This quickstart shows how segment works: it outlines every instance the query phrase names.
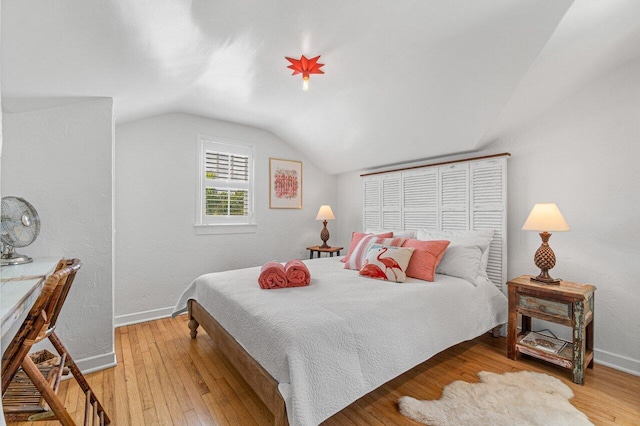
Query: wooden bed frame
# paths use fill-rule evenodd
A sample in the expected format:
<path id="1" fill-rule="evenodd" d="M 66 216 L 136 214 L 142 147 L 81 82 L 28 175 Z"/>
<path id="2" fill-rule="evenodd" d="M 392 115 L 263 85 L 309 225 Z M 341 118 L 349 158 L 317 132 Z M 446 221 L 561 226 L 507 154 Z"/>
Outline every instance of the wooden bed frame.
<path id="1" fill-rule="evenodd" d="M 278 390 L 278 383 L 229 333 L 196 301 L 191 298 L 188 302 L 189 324 L 191 338 L 195 339 L 197 335 L 197 329 L 200 324 L 218 346 L 225 356 L 268 408 L 274 416 L 274 426 L 288 426 L 288 420 L 286 412 L 285 402 Z"/>
<path id="2" fill-rule="evenodd" d="M 274 426 L 288 426 L 285 402 L 278 390 L 278 383 L 242 346 L 196 301 L 191 298 L 188 302 L 189 326 L 192 340 L 196 338 L 198 325 L 201 325 L 218 346 L 225 356 L 268 408 L 274 416 Z M 499 337 L 502 325 L 494 327 L 491 331 L 493 337 Z"/>

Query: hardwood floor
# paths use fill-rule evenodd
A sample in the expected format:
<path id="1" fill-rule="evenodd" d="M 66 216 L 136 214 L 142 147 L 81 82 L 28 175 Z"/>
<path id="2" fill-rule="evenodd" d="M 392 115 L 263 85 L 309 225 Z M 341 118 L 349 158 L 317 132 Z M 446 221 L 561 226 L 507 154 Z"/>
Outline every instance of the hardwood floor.
<path id="1" fill-rule="evenodd" d="M 175 319 L 163 319 L 116 329 L 116 352 L 119 365 L 114 368 L 86 375 L 115 425 L 267 425 L 272 422 L 271 414 L 219 351 L 205 332 L 201 331 L 196 340 L 190 340 L 186 314 Z M 324 425 L 419 425 L 398 414 L 396 402 L 401 395 L 408 395 L 421 399 L 438 399 L 444 385 L 456 380 L 477 381 L 477 373 L 482 370 L 500 373 L 510 371 L 528 370 L 548 373 L 560 378 L 573 389 L 575 396 L 571 402 L 597 425 L 640 425 L 640 378 L 598 365 L 587 371 L 585 386 L 571 384 L 570 372 L 536 360 L 521 358 L 516 362 L 506 358 L 505 338 L 493 338 L 487 334 L 471 341 L 462 343 L 447 350 L 358 400 L 326 421 Z M 61 385 L 60 395 L 78 423 L 82 424 L 84 397 L 72 379 Z M 33 425 L 55 425 L 60 423 L 40 422 Z"/>

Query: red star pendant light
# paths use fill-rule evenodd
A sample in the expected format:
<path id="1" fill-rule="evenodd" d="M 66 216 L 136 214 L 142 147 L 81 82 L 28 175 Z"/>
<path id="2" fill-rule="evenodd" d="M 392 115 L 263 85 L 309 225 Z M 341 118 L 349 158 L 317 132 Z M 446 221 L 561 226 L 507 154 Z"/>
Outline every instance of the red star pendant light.
<path id="1" fill-rule="evenodd" d="M 300 59 L 296 59 L 285 57 L 291 64 L 287 68 L 291 69 L 295 72 L 291 75 L 302 74 L 303 82 L 303 90 L 306 91 L 308 90 L 308 83 L 310 74 L 325 74 L 320 68 L 325 65 L 317 62 L 321 55 L 319 55 L 316 57 L 309 59 L 302 55 Z"/>

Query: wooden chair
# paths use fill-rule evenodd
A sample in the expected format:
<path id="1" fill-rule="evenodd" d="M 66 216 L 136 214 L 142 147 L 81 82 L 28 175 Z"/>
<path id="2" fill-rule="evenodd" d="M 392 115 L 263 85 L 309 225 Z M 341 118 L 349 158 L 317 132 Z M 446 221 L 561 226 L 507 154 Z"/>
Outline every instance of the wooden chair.
<path id="1" fill-rule="evenodd" d="M 73 375 L 86 397 L 84 425 L 88 425 L 91 418 L 94 425 L 109 425 L 110 420 L 99 401 L 68 351 L 54 332 L 57 319 L 81 264 L 79 259 L 59 261 L 54 273 L 48 277 L 38 298 L 31 309 L 22 325 L 5 352 L 2 359 L 2 389 L 4 413 L 6 421 L 22 421 L 59 420 L 62 425 L 76 426 L 74 421 L 56 394 L 62 375 L 70 371 Z M 28 354 L 32 346 L 47 337 L 60 356 L 60 362 L 52 366 L 37 366 Z"/>

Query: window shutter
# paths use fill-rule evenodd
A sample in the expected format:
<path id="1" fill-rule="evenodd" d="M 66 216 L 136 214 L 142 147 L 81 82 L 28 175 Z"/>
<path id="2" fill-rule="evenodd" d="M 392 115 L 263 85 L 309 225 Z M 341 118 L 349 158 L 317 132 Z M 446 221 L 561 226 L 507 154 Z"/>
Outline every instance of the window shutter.
<path id="1" fill-rule="evenodd" d="M 429 229 L 438 230 L 438 173 L 436 169 L 416 172 L 406 172 L 402 174 L 403 196 L 403 229 L 408 230 Z"/>
<path id="2" fill-rule="evenodd" d="M 506 158 L 501 158 L 471 163 L 471 221 L 473 230 L 494 229 L 494 237 L 491 243 L 487 268 L 489 279 L 496 285 L 500 287 L 506 280 L 506 253 L 503 249 L 506 245 Z"/>
<path id="3" fill-rule="evenodd" d="M 363 185 L 364 189 L 363 198 L 363 220 L 364 230 L 369 229 L 381 229 L 381 223 L 380 219 L 381 213 L 380 180 L 377 176 L 375 177 L 364 179 Z"/>
<path id="4" fill-rule="evenodd" d="M 213 179 L 234 181 L 249 182 L 249 158 L 246 156 L 242 156 L 219 152 L 206 151 L 206 163 L 205 167 L 207 179 Z"/>
<path id="5" fill-rule="evenodd" d="M 227 190 L 208 187 L 206 189 L 206 215 L 221 216 L 248 216 L 248 191 L 244 190 Z"/>
<path id="6" fill-rule="evenodd" d="M 242 224 L 251 223 L 253 214 L 253 180 L 252 173 L 253 147 L 201 138 L 201 180 L 200 224 Z"/>
<path id="7" fill-rule="evenodd" d="M 441 188 L 440 194 L 441 196 L 441 230 L 469 230 L 469 184 L 468 180 L 469 172 L 469 163 L 458 163 L 450 165 L 439 167 L 440 174 Z"/>
<path id="8" fill-rule="evenodd" d="M 401 214 L 400 210 L 401 202 L 401 195 L 400 184 L 401 186 L 400 174 L 396 174 L 383 177 L 381 185 L 382 187 L 382 229 L 401 229 Z"/>
<path id="9" fill-rule="evenodd" d="M 249 178 L 249 158 L 245 156 L 231 155 L 230 164 L 231 166 L 229 178 L 232 181 L 237 181 L 248 182 Z"/>
<path id="10" fill-rule="evenodd" d="M 206 177 L 208 179 L 227 179 L 229 175 L 229 155 L 224 153 L 216 152 L 206 151 L 205 157 L 206 165 L 205 163 Z"/>
<path id="11" fill-rule="evenodd" d="M 248 192 L 249 176 L 249 157 L 224 152 L 206 151 L 205 156 L 205 216 L 249 216 L 249 196 Z"/>

